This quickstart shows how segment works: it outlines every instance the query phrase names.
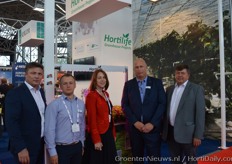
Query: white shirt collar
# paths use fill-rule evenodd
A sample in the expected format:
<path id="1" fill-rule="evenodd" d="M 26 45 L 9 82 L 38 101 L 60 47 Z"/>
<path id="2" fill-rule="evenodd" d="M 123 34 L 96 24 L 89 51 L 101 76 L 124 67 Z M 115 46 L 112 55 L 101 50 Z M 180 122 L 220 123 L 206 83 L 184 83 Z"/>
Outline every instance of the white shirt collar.
<path id="1" fill-rule="evenodd" d="M 142 81 L 143 82 L 145 82 L 146 84 L 147 79 L 147 75 Z M 140 82 L 142 80 L 140 80 L 137 78 L 136 77 L 137 82 Z"/>
<path id="2" fill-rule="evenodd" d="M 185 87 L 187 84 L 189 80 L 185 81 L 183 84 L 179 85 Z M 178 86 L 176 82 L 175 87 L 177 87 Z"/>
<path id="3" fill-rule="evenodd" d="M 28 88 L 30 90 L 35 89 L 33 90 L 37 89 L 35 88 L 28 83 L 29 82 L 24 81 L 24 82 Z M 41 86 L 40 87 L 39 85 L 38 90 L 40 90 Z"/>

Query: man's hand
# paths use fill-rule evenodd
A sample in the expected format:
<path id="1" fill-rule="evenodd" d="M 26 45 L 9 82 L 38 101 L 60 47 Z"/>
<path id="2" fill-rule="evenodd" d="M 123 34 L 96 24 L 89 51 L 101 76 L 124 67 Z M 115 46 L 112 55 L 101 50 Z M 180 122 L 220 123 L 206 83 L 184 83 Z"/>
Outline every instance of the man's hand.
<path id="1" fill-rule="evenodd" d="M 143 131 L 141 132 L 148 133 L 154 128 L 153 124 L 149 123 L 147 123 L 143 126 L 142 130 Z"/>
<path id="2" fill-rule="evenodd" d="M 201 143 L 201 140 L 197 138 L 195 138 L 194 137 L 193 142 L 194 147 L 198 147 Z"/>
<path id="3" fill-rule="evenodd" d="M 138 121 L 137 122 L 136 121 L 134 125 L 140 132 L 144 132 L 141 130 L 143 130 L 144 124 L 142 122 Z"/>
<path id="4" fill-rule="evenodd" d="M 56 156 L 51 156 L 50 159 L 51 164 L 58 164 L 58 155 L 54 155 Z"/>
<path id="5" fill-rule="evenodd" d="M 18 158 L 20 163 L 25 164 L 29 164 L 30 163 L 30 159 L 28 150 L 26 148 L 22 150 L 18 153 Z"/>

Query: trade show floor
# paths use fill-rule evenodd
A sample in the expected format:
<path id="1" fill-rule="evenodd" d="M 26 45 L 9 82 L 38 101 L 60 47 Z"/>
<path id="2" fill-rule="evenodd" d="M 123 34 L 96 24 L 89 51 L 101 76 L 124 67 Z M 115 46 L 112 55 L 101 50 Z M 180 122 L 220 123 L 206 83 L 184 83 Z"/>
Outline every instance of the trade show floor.
<path id="1" fill-rule="evenodd" d="M 5 131 L 1 136 L 0 139 L 0 164 L 15 164 L 12 154 L 8 151 L 8 144 L 9 140 L 8 135 Z M 220 145 L 220 140 L 205 139 L 202 141 L 202 145 L 198 148 L 197 153 L 197 155 L 198 157 L 209 154 L 216 154 L 221 150 L 218 148 Z M 167 164 L 171 163 L 167 160 L 168 158 L 165 159 L 165 157 L 170 157 L 169 156 L 167 145 L 166 143 L 162 143 L 162 145 L 161 154 L 164 159 L 161 163 L 162 164 Z M 227 142 L 227 146 L 230 147 L 232 146 L 232 142 Z M 129 163 L 124 161 L 124 162 L 121 163 Z M 131 151 L 129 150 L 128 150 L 126 151 Z"/>

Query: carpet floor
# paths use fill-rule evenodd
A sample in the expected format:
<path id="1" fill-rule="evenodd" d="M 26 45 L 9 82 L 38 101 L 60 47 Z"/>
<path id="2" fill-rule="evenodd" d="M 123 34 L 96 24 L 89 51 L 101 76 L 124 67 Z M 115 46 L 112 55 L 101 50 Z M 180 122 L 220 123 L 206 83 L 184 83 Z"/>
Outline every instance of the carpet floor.
<path id="1" fill-rule="evenodd" d="M 225 150 L 220 151 L 219 147 L 221 144 L 220 145 L 220 140 L 204 139 L 202 142 L 201 146 L 198 148 L 197 152 L 197 156 L 200 157 L 209 154 L 214 156 L 219 154 L 216 153 L 220 152 L 222 152 Z M 6 132 L 4 132 L 0 138 L 0 164 L 15 164 L 12 154 L 8 151 L 8 144 L 9 140 L 8 136 Z M 162 157 L 169 157 L 169 155 L 168 148 L 166 143 L 162 143 L 161 153 Z M 160 163 L 164 164 L 168 164 L 171 162 L 167 161 L 163 161 Z M 227 142 L 227 146 L 230 147 L 230 146 L 232 147 L 232 142 Z M 231 150 L 226 152 L 226 153 L 230 153 L 230 157 L 232 153 L 232 148 L 228 150 Z M 204 163 L 204 164 L 208 163 L 203 160 Z M 218 155 L 222 157 L 221 153 Z M 230 161 L 231 162 L 232 164 L 232 161 Z M 205 158 L 201 158 L 203 159 Z"/>

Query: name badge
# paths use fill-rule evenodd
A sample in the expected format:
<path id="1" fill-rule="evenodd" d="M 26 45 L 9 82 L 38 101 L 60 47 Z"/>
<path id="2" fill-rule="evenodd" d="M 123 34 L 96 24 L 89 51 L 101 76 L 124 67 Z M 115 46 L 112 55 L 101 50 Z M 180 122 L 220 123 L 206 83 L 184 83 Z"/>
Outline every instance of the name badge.
<path id="1" fill-rule="evenodd" d="M 75 123 L 73 124 L 72 125 L 72 132 L 79 132 L 80 130 L 80 128 L 79 124 Z"/>
<path id="2" fill-rule="evenodd" d="M 151 86 L 146 86 L 146 89 L 151 89 Z"/>

